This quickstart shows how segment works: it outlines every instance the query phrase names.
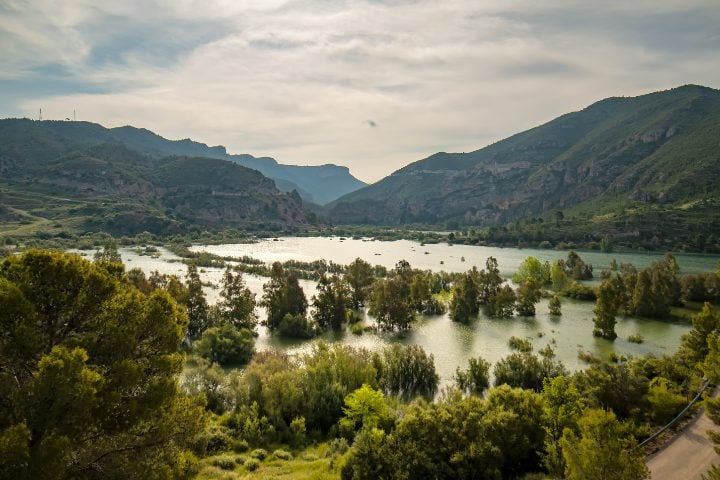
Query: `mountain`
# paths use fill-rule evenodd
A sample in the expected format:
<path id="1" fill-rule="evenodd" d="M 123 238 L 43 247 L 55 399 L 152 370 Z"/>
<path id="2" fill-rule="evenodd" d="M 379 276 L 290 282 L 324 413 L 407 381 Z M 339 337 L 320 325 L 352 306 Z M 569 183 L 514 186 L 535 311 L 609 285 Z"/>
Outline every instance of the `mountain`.
<path id="1" fill-rule="evenodd" d="M 306 224 L 314 215 L 305 210 L 297 193 L 279 192 L 274 182 L 257 171 L 226 160 L 174 154 L 165 156 L 145 154 L 121 143 L 101 139 L 108 131 L 94 124 L 72 125 L 68 122 L 36 121 L 24 119 L 0 120 L 0 218 L 3 222 L 0 232 L 12 230 L 18 234 L 37 232 L 105 231 L 117 235 L 131 235 L 146 231 L 160 235 L 204 228 L 285 228 Z M 93 129 L 98 135 L 84 135 Z"/>
<path id="2" fill-rule="evenodd" d="M 257 170 L 267 177 L 276 181 L 276 186 L 282 191 L 290 192 L 295 189 L 305 200 L 323 205 L 343 195 L 363 187 L 365 183 L 352 176 L 347 167 L 329 164 L 318 166 L 306 166 L 284 165 L 269 157 L 257 157 L 247 154 L 234 155 L 228 154 L 224 146 L 211 146 L 188 139 L 174 141 L 166 139 L 148 130 L 129 126 L 108 129 L 98 124 L 87 122 L 51 122 L 46 125 L 50 130 L 61 136 L 83 142 L 98 142 L 119 144 L 145 154 L 162 157 L 170 155 L 213 158 L 231 161 L 243 166 Z"/>
<path id="3" fill-rule="evenodd" d="M 613 233 L 611 226 L 631 231 L 646 227 L 644 219 L 656 219 L 658 211 L 668 212 L 675 227 L 683 228 L 684 219 L 700 212 L 714 222 L 719 214 L 713 206 L 720 196 L 720 91 L 695 85 L 629 98 L 608 98 L 577 112 L 566 114 L 547 123 L 470 153 L 438 153 L 409 165 L 374 184 L 344 196 L 327 206 L 331 216 L 336 222 L 392 225 L 417 223 L 435 225 L 448 223 L 471 226 L 500 226 L 523 219 L 554 217 L 558 211 L 587 224 L 589 232 Z"/>

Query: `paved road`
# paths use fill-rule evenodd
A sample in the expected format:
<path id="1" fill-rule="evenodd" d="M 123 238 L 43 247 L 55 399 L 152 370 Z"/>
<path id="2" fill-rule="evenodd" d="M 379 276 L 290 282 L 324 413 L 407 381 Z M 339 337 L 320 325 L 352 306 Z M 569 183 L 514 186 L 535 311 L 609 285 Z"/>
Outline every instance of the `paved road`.
<path id="1" fill-rule="evenodd" d="M 661 450 L 649 459 L 647 463 L 651 473 L 651 480 L 700 480 L 702 474 L 706 472 L 713 463 L 720 463 L 720 457 L 714 450 L 713 445 L 707 437 L 706 431 L 717 428 L 709 418 L 703 413 L 691 422 L 686 428 Z"/>

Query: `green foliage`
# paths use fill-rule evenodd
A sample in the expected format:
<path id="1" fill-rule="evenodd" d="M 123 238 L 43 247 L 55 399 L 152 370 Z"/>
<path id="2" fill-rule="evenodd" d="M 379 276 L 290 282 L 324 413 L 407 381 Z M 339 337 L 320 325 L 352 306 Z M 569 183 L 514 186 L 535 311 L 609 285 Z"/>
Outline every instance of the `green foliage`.
<path id="1" fill-rule="evenodd" d="M 694 316 L 692 322 L 693 327 L 688 334 L 683 337 L 683 343 L 681 349 L 681 354 L 689 365 L 693 367 L 704 361 L 710 350 L 708 339 L 712 334 L 720 330 L 720 316 L 717 312 L 709 303 L 705 303 L 701 312 Z"/>
<path id="2" fill-rule="evenodd" d="M 255 305 L 255 296 L 245 285 L 241 272 L 237 267 L 233 269 L 228 266 L 225 271 L 222 279 L 221 300 L 218 305 L 221 319 L 224 323 L 228 323 L 238 329 L 243 329 L 254 331 L 257 321 L 254 311 Z"/>
<path id="3" fill-rule="evenodd" d="M 431 400 L 437 392 L 439 377 L 435 369 L 433 354 L 428 355 L 417 345 L 404 346 L 394 343 L 384 349 L 381 356 L 375 360 L 381 387 L 388 396 L 397 396 L 404 400 L 409 400 L 419 396 Z"/>
<path id="4" fill-rule="evenodd" d="M 466 322 L 472 317 L 477 315 L 479 311 L 479 290 L 478 283 L 480 276 L 474 266 L 471 271 L 461 275 L 455 284 L 449 310 L 450 310 L 450 317 L 455 321 Z"/>
<path id="5" fill-rule="evenodd" d="M 365 305 L 368 294 L 368 290 L 374 279 L 374 274 L 371 265 L 360 258 L 356 258 L 354 262 L 347 266 L 344 279 L 350 287 L 351 293 L 353 308 L 357 309 Z"/>
<path id="6" fill-rule="evenodd" d="M 260 466 L 261 464 L 259 459 L 252 457 L 250 457 L 245 460 L 244 465 L 244 466 L 248 471 L 253 472 L 257 470 Z"/>
<path id="7" fill-rule="evenodd" d="M 186 304 L 189 321 L 188 334 L 191 338 L 197 338 L 209 327 L 209 309 L 202 287 L 202 283 L 195 264 L 190 263 L 187 268 L 186 283 L 187 293 Z"/>
<path id="8" fill-rule="evenodd" d="M 579 434 L 577 422 L 583 414 L 584 402 L 582 397 L 568 376 L 558 376 L 556 378 L 544 378 L 542 391 L 543 403 L 543 412 L 542 419 L 545 432 L 543 462 L 548 471 L 556 477 L 561 477 L 565 469 L 565 463 L 562 452 L 561 439 L 565 430 L 569 429 Z"/>
<path id="9" fill-rule="evenodd" d="M 515 350 L 519 350 L 521 352 L 531 352 L 533 349 L 532 343 L 526 339 L 522 339 L 518 337 L 512 336 L 508 341 L 508 345 L 511 349 Z"/>
<path id="10" fill-rule="evenodd" d="M 586 264 L 575 251 L 570 251 L 564 265 L 566 274 L 573 279 L 577 281 L 584 280 L 588 280 L 593 278 L 593 268 L 591 264 Z"/>
<path id="11" fill-rule="evenodd" d="M 223 366 L 241 366 L 247 364 L 251 359 L 254 353 L 254 337 L 252 332 L 246 328 L 237 328 L 231 324 L 225 324 L 218 327 L 213 327 L 206 330 L 194 347 L 197 354 L 213 363 L 217 363 Z"/>
<path id="12" fill-rule="evenodd" d="M 553 295 L 550 300 L 548 305 L 549 309 L 549 313 L 552 315 L 559 316 L 562 314 L 561 307 L 561 301 L 559 296 L 557 295 Z"/>
<path id="13" fill-rule="evenodd" d="M 656 424 L 664 424 L 671 420 L 684 407 L 687 402 L 685 396 L 681 394 L 681 389 L 671 381 L 662 377 L 655 377 L 650 382 L 648 390 L 648 400 L 651 406 L 652 418 Z"/>
<path id="14" fill-rule="evenodd" d="M 272 267 L 270 280 L 263 287 L 264 293 L 261 303 L 266 309 L 268 313 L 267 325 L 270 330 L 277 330 L 284 321 L 286 325 L 283 333 L 291 335 L 296 331 L 306 331 L 306 329 L 298 328 L 298 318 L 304 318 L 307 310 L 307 300 L 295 274 L 291 272 L 286 273 L 279 262 L 275 262 Z"/>
<path id="15" fill-rule="evenodd" d="M 554 354 L 551 349 L 546 355 L 544 350 L 541 358 L 528 352 L 522 353 L 513 353 L 507 356 L 496 363 L 494 368 L 495 384 L 497 386 L 505 384 L 516 387 L 531 389 L 539 392 L 542 388 L 544 379 L 564 375 L 567 373 L 562 363 L 553 359 Z"/>
<path id="16" fill-rule="evenodd" d="M 410 303 L 410 295 L 409 286 L 406 280 L 398 275 L 385 279 L 378 279 L 373 283 L 371 296 L 369 313 L 374 317 L 382 329 L 391 330 L 402 330 L 410 328 L 415 318 L 415 314 Z"/>
<path id="17" fill-rule="evenodd" d="M 550 279 L 552 287 L 555 291 L 561 291 L 568 287 L 569 281 L 567 275 L 565 271 L 565 262 L 562 260 L 556 260 L 552 265 L 550 272 Z"/>
<path id="18" fill-rule="evenodd" d="M 592 365 L 583 371 L 577 372 L 572 379 L 589 407 L 611 410 L 622 419 L 633 418 L 642 419 L 649 406 L 647 402 L 648 380 L 644 375 L 638 375 L 626 364 L 613 364 L 601 363 Z"/>
<path id="19" fill-rule="evenodd" d="M 0 265 L 0 326 L 4 333 L 0 339 L 0 402 L 3 406 L 0 416 L 0 471 L 16 473 L 20 478 L 79 478 L 99 471 L 122 472 L 125 478 L 170 478 L 177 473 L 193 436 L 201 430 L 206 419 L 200 400 L 181 396 L 176 378 L 182 368 L 183 360 L 177 349 L 187 329 L 187 316 L 165 292 L 157 291 L 147 296 L 119 281 L 100 264 L 92 264 L 75 255 L 31 251 L 7 258 Z"/>
<path id="20" fill-rule="evenodd" d="M 649 478 L 649 473 L 642 454 L 642 450 L 635 450 L 636 442 L 634 438 L 626 433 L 626 427 L 618 421 L 612 412 L 593 409 L 588 409 L 578 423 L 580 433 L 576 434 L 572 429 L 565 430 L 561 443 L 566 464 L 566 477 L 570 480 L 643 480 Z"/>
<path id="21" fill-rule="evenodd" d="M 489 375 L 490 363 L 480 357 L 476 358 L 472 357 L 468 359 L 468 368 L 464 372 L 457 367 L 454 379 L 457 386 L 460 390 L 468 394 L 475 395 L 482 395 L 489 386 Z"/>
<path id="22" fill-rule="evenodd" d="M 314 337 L 316 333 L 314 325 L 309 322 L 307 316 L 304 314 L 295 314 L 295 315 L 288 313 L 282 319 L 278 325 L 276 330 L 278 334 L 283 337 L 303 339 L 308 339 Z"/>
<path id="23" fill-rule="evenodd" d="M 515 311 L 516 305 L 516 295 L 512 288 L 508 285 L 504 285 L 499 288 L 496 294 L 490 297 L 485 309 L 486 315 L 493 317 L 511 317 Z"/>
<path id="24" fill-rule="evenodd" d="M 351 430 L 362 429 L 372 429 L 382 426 L 389 417 L 388 409 L 381 391 L 372 389 L 369 385 L 363 383 L 363 386 L 349 394 L 345 399 L 343 410 L 344 416 L 340 421 L 341 427 L 345 427 Z"/>
<path id="25" fill-rule="evenodd" d="M 597 297 L 596 293 L 594 289 L 586 285 L 581 284 L 573 281 L 571 285 L 564 291 L 565 295 L 576 300 L 595 301 Z"/>
<path id="26" fill-rule="evenodd" d="M 644 342 L 644 337 L 640 334 L 631 334 L 628 338 L 628 342 L 640 344 Z"/>
<path id="27" fill-rule="evenodd" d="M 535 305 L 540 300 L 542 288 L 541 285 L 543 285 L 536 280 L 531 278 L 524 281 L 516 291 L 516 307 L 518 315 L 523 316 L 535 316 Z"/>
<path id="28" fill-rule="evenodd" d="M 535 256 L 527 256 L 519 266 L 518 269 L 512 278 L 513 282 L 519 285 L 524 283 L 532 279 L 537 285 L 542 286 L 546 284 L 550 279 L 550 275 L 549 266 L 539 261 Z"/>
<path id="29" fill-rule="evenodd" d="M 609 280 L 603 281 L 598 290 L 596 305 L 593 311 L 595 315 L 593 319 L 594 325 L 593 335 L 611 340 L 614 340 L 617 336 L 615 329 L 616 320 L 615 316 L 617 312 L 618 304 L 618 295 L 613 282 Z"/>
<path id="30" fill-rule="evenodd" d="M 315 310 L 313 316 L 318 326 L 322 329 L 331 328 L 337 330 L 341 328 L 347 317 L 347 309 L 351 306 L 350 293 L 345 283 L 341 282 L 340 278 L 336 274 L 329 278 L 324 275 L 322 275 L 317 285 L 317 295 L 313 297 L 312 302 Z"/>

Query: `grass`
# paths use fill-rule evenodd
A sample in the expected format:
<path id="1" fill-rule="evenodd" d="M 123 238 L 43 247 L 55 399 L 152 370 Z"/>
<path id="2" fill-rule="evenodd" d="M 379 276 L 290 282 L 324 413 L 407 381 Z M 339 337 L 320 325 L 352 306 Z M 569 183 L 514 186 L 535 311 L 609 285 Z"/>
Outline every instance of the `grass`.
<path id="1" fill-rule="evenodd" d="M 290 451 L 277 449 L 263 460 L 259 460 L 259 466 L 253 470 L 247 468 L 245 462 L 253 456 L 247 453 L 239 454 L 223 453 L 205 458 L 200 461 L 197 479 L 202 480 L 218 479 L 222 480 L 255 479 L 261 478 L 266 479 L 321 480 L 338 480 L 340 476 L 340 466 L 344 460 L 344 455 L 331 455 L 329 442 L 325 442 L 299 450 Z M 233 463 L 235 467 L 230 470 L 221 468 L 220 464 L 225 467 Z"/>

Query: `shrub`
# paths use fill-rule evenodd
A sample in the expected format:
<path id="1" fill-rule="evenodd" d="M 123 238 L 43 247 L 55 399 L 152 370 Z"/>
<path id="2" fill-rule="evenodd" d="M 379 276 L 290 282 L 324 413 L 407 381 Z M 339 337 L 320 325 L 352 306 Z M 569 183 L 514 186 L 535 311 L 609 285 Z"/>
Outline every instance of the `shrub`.
<path id="1" fill-rule="evenodd" d="M 628 337 L 628 341 L 634 343 L 640 344 L 644 342 L 644 338 L 642 335 L 638 334 L 633 334 Z"/>
<path id="2" fill-rule="evenodd" d="M 325 452 L 325 457 L 329 457 L 338 456 L 345 454 L 350 448 L 348 442 L 345 438 L 337 438 L 332 440 L 329 444 L 329 449 Z"/>
<path id="3" fill-rule="evenodd" d="M 357 335 L 362 335 L 364 331 L 363 323 L 357 322 L 351 325 L 350 329 L 352 334 Z"/>
<path id="4" fill-rule="evenodd" d="M 236 465 L 235 460 L 231 458 L 227 457 L 221 457 L 214 460 L 213 465 L 224 470 L 231 471 L 235 469 Z"/>
<path id="5" fill-rule="evenodd" d="M 236 453 L 243 453 L 249 450 L 249 445 L 247 441 L 243 439 L 238 439 L 234 441 L 233 441 L 231 446 L 232 450 Z"/>
<path id="6" fill-rule="evenodd" d="M 260 460 L 264 460 L 267 456 L 268 455 L 267 450 L 259 448 L 261 449 L 257 449 L 253 450 L 250 454 L 250 457 Z"/>
<path id="7" fill-rule="evenodd" d="M 512 336 L 508 341 L 508 345 L 511 349 L 520 351 L 521 352 L 531 352 L 533 349 L 532 343 L 528 340 Z"/>
<path id="8" fill-rule="evenodd" d="M 286 461 L 288 460 L 292 460 L 293 456 L 291 453 L 286 451 L 282 449 L 278 449 L 273 452 L 272 456 L 277 459 Z"/>
<path id="9" fill-rule="evenodd" d="M 257 470 L 260 466 L 260 462 L 258 459 L 250 457 L 246 459 L 244 463 L 244 467 L 248 470 L 252 472 Z"/>

